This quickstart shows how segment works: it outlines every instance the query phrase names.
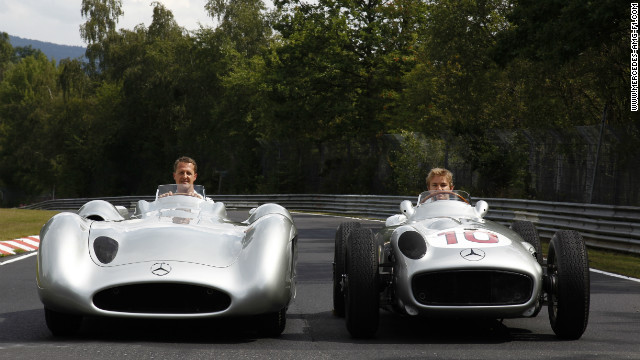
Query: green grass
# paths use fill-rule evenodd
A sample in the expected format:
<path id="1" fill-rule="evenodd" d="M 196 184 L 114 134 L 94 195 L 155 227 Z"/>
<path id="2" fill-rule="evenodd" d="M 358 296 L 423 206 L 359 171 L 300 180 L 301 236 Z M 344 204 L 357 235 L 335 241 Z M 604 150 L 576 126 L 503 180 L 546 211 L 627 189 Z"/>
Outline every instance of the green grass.
<path id="1" fill-rule="evenodd" d="M 590 249 L 588 250 L 589 256 L 589 261 L 590 267 L 601 270 L 640 279 L 640 255 L 632 255 L 611 251 Z"/>
<path id="2" fill-rule="evenodd" d="M 10 240 L 22 237 L 34 235 L 38 235 L 42 226 L 54 215 L 59 211 L 30 210 L 17 209 L 0 209 L 0 241 L 6 240 Z"/>
<path id="3" fill-rule="evenodd" d="M 588 248 L 589 267 L 603 271 L 640 279 L 640 255 L 632 254 L 600 249 Z M 548 251 L 549 241 L 542 241 L 542 245 L 544 257 L 546 258 Z"/>

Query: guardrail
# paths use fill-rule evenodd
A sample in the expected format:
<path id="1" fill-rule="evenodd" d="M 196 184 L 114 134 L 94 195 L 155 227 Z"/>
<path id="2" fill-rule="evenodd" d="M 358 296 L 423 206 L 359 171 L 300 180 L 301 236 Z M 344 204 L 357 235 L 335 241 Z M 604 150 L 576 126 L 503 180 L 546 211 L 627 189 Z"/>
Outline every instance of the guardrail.
<path id="1" fill-rule="evenodd" d="M 640 254 L 640 207 L 599 205 L 495 198 L 487 198 L 490 207 L 486 218 L 507 225 L 516 220 L 528 220 L 535 223 L 543 240 L 549 240 L 557 230 L 566 229 L 579 231 L 583 236 L 588 246 L 592 247 Z M 253 208 L 265 203 L 277 203 L 291 210 L 331 213 L 382 219 L 399 212 L 399 205 L 402 200 L 416 200 L 417 196 L 336 195 L 312 194 L 272 194 L 270 195 L 219 195 L 209 196 L 215 201 L 223 202 L 230 208 Z M 64 210 L 77 210 L 88 201 L 96 199 L 106 200 L 113 204 L 132 208 L 138 200 L 152 201 L 155 196 L 126 196 L 118 197 L 68 199 L 50 200 L 23 207 L 33 209 Z"/>

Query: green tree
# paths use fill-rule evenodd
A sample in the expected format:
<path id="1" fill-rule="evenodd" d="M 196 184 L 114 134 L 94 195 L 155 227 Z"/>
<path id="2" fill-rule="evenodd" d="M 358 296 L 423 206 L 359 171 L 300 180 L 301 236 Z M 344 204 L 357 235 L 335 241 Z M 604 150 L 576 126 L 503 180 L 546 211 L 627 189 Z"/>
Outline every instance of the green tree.
<path id="1" fill-rule="evenodd" d="M 48 133 L 51 128 L 50 120 L 60 97 L 57 85 L 57 70 L 55 64 L 47 59 L 42 53 L 36 53 L 35 56 L 27 56 L 16 63 L 8 66 L 0 83 L 0 150 L 0 169 L 6 184 L 33 194 L 46 190 L 53 179 L 53 174 L 49 165 L 55 154 L 50 151 Z"/>
<path id="2" fill-rule="evenodd" d="M 278 3 L 273 27 L 281 36 L 266 60 L 268 71 L 266 79 L 267 102 L 257 127 L 265 141 L 278 142 L 276 154 L 295 154 L 283 168 L 298 170 L 304 158 L 317 158 L 320 162 L 317 166 L 325 177 L 329 178 L 327 191 L 340 191 L 363 192 L 372 182 L 375 166 L 363 159 L 381 153 L 380 137 L 387 129 L 396 127 L 392 107 L 401 90 L 402 74 L 412 67 L 413 55 L 411 47 L 415 42 L 417 24 L 423 16 L 421 1 L 403 1 L 392 3 L 380 1 L 320 1 L 316 4 L 283 1 Z M 335 142 L 337 146 L 332 146 L 332 158 L 326 158 L 328 142 Z"/>
<path id="3" fill-rule="evenodd" d="M 72 60 L 68 59 L 62 59 L 59 64 L 60 73 L 59 78 L 59 83 L 65 100 L 68 100 L 70 97 L 75 96 L 83 98 L 89 87 L 89 79 L 84 70 L 82 62 L 77 59 Z"/>
<path id="4" fill-rule="evenodd" d="M 258 54 L 266 47 L 269 42 L 271 34 L 271 29 L 264 13 L 266 9 L 263 0 L 208 0 L 204 7 L 211 17 L 217 19 L 218 24 L 217 30 L 223 33 L 228 41 L 230 41 L 238 52 L 244 56 L 250 58 Z"/>
<path id="5" fill-rule="evenodd" d="M 2 81 L 3 76 L 5 69 L 9 64 L 11 62 L 14 50 L 9 40 L 8 34 L 3 31 L 0 35 L 0 81 Z"/>
<path id="6" fill-rule="evenodd" d="M 510 26 L 498 34 L 498 41 L 494 49 L 494 57 L 502 64 L 520 60 L 532 61 L 532 65 L 542 70 L 547 78 L 554 84 L 555 94 L 546 97 L 550 100 L 562 101 L 566 106 L 560 114 L 577 115 L 568 124 L 578 124 L 586 119 L 587 123 L 598 122 L 605 106 L 609 106 L 609 123 L 626 128 L 631 131 L 638 132 L 638 128 L 628 128 L 630 121 L 628 109 L 629 105 L 629 63 L 628 48 L 630 40 L 628 26 L 630 15 L 630 8 L 627 2 L 612 0 L 589 2 L 574 0 L 560 2 L 548 0 L 542 1 L 516 1 L 508 15 Z"/>
<path id="7" fill-rule="evenodd" d="M 87 48 L 86 55 L 94 69 L 99 65 L 102 68 L 105 49 L 104 48 L 104 43 L 109 37 L 114 35 L 117 31 L 116 27 L 119 17 L 123 15 L 121 0 L 82 0 L 81 11 L 81 15 L 88 20 L 80 26 L 80 34 L 82 38 L 87 44 Z"/>

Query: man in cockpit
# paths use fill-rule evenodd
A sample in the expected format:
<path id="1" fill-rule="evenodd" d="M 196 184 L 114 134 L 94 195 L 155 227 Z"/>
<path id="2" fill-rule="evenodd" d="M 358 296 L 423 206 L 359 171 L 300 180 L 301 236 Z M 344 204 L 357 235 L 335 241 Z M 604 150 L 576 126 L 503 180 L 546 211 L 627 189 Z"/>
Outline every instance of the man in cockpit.
<path id="1" fill-rule="evenodd" d="M 183 156 L 174 161 L 174 168 L 173 177 L 177 186 L 176 194 L 187 195 L 202 198 L 202 196 L 196 193 L 193 186 L 197 176 L 197 165 L 194 159 L 184 156 Z M 170 196 L 174 195 L 173 191 L 160 195 L 160 197 Z"/>
<path id="2" fill-rule="evenodd" d="M 427 190 L 453 190 L 454 188 L 453 179 L 452 181 L 453 175 L 449 170 L 442 168 L 433 168 L 429 173 L 426 179 L 427 186 Z"/>
<path id="3" fill-rule="evenodd" d="M 453 175 L 449 170 L 442 168 L 432 168 L 429 173 L 426 179 L 427 186 L 427 190 L 432 191 L 452 191 L 454 188 L 453 179 L 452 181 Z M 448 193 L 444 193 L 435 196 L 434 200 L 447 200 L 450 198 Z"/>
<path id="4" fill-rule="evenodd" d="M 176 184 L 188 184 L 193 185 L 197 177 L 197 166 L 196 161 L 189 157 L 183 156 L 175 160 L 174 167 L 173 177 Z"/>

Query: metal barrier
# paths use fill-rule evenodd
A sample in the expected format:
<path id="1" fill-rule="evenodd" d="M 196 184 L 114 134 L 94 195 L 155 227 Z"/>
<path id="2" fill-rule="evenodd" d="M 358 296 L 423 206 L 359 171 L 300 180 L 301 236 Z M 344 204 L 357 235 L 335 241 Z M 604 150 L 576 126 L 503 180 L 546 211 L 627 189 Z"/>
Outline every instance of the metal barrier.
<path id="1" fill-rule="evenodd" d="M 543 240 L 549 240 L 557 230 L 566 229 L 579 231 L 583 236 L 588 246 L 592 247 L 640 254 L 640 207 L 599 205 L 576 203 L 565 203 L 512 199 L 490 198 L 486 200 L 490 207 L 486 218 L 507 225 L 516 220 L 528 220 L 535 223 Z M 336 195 L 312 194 L 273 194 L 271 195 L 218 195 L 210 196 L 214 201 L 223 202 L 230 208 L 253 208 L 265 203 L 277 203 L 291 210 L 327 213 L 383 219 L 391 215 L 399 213 L 399 205 L 401 201 L 408 199 L 415 201 L 417 196 Z M 113 204 L 132 208 L 138 200 L 152 201 L 155 196 L 128 196 L 120 197 L 87 198 L 51 200 L 23 207 L 28 209 L 77 210 L 88 201 L 96 199 L 106 200 Z"/>

